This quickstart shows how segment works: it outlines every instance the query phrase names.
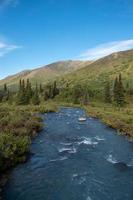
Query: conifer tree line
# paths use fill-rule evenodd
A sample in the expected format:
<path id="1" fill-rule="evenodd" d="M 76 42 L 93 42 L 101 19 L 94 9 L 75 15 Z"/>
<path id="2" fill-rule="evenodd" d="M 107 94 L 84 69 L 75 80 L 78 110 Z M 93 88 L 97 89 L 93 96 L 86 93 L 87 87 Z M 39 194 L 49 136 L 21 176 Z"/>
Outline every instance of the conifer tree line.
<path id="1" fill-rule="evenodd" d="M 120 75 L 116 77 L 114 83 L 113 82 L 113 87 L 111 90 L 111 85 L 109 81 L 106 82 L 105 87 L 105 102 L 108 103 L 112 103 L 119 107 L 122 107 L 125 103 L 126 89 L 125 91 L 124 87 L 121 74 L 118 74 Z"/>
<path id="2" fill-rule="evenodd" d="M 45 86 L 42 86 L 42 84 L 40 84 L 38 86 L 37 82 L 35 86 L 34 87 L 31 83 L 29 79 L 25 80 L 21 80 L 21 78 L 19 82 L 19 87 L 17 92 L 12 92 L 8 90 L 7 84 L 4 84 L 3 90 L 0 91 L 0 102 L 4 102 L 9 101 L 17 104 L 18 105 L 29 105 L 27 104 L 39 105 L 43 100 L 45 101 L 49 99 L 53 99 L 55 96 L 59 94 L 59 88 L 58 90 L 56 81 Z"/>
<path id="3" fill-rule="evenodd" d="M 62 83 L 58 81 L 58 83 L 55 81 L 46 85 L 39 84 L 37 83 L 33 85 L 30 81 L 29 79 L 25 80 L 20 79 L 17 92 L 13 92 L 12 90 L 8 88 L 7 84 L 4 84 L 3 88 L 0 92 L 0 102 L 7 102 L 19 105 L 27 105 L 29 104 L 38 105 L 44 101 L 46 101 L 50 99 L 54 99 L 58 94 L 60 100 L 72 102 L 76 104 L 82 104 L 87 105 L 95 100 L 100 97 L 99 101 L 100 99 L 104 97 L 104 102 L 112 104 L 118 107 L 120 107 L 124 106 L 125 102 L 126 95 L 133 95 L 133 90 L 129 84 L 128 82 L 126 85 L 123 83 L 122 76 L 120 73 L 115 79 L 115 80 L 111 82 L 108 80 L 106 81 L 104 89 L 104 96 L 102 89 L 100 92 L 96 87 L 91 89 L 87 83 L 81 84 L 78 83 L 73 85 L 72 86 L 65 83 L 65 88 Z"/>

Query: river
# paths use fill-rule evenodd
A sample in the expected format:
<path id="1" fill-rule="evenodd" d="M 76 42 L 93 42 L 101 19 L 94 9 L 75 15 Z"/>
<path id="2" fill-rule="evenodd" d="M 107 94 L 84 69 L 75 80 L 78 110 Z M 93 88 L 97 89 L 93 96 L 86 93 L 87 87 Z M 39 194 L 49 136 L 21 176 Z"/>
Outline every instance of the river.
<path id="1" fill-rule="evenodd" d="M 118 135 L 115 130 L 110 128 L 98 120 L 87 116 L 87 121 L 80 123 L 78 122 L 78 118 L 85 115 L 83 110 L 75 108 L 62 108 L 59 112 L 46 114 L 44 116 L 45 128 L 33 142 L 31 148 L 32 155 L 28 162 L 17 166 L 12 172 L 4 190 L 4 196 L 5 200 L 133 200 L 133 143 L 123 136 Z"/>

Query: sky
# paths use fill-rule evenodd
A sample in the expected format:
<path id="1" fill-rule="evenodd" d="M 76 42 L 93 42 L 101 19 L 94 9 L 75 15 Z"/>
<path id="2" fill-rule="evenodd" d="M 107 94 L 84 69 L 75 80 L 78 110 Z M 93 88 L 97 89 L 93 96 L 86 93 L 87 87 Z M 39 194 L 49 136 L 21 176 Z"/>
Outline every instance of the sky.
<path id="1" fill-rule="evenodd" d="M 61 60 L 94 60 L 118 51 L 125 50 L 133 48 L 133 0 L 0 0 L 0 79 L 12 74 L 28 69 L 32 69 L 54 62 Z"/>

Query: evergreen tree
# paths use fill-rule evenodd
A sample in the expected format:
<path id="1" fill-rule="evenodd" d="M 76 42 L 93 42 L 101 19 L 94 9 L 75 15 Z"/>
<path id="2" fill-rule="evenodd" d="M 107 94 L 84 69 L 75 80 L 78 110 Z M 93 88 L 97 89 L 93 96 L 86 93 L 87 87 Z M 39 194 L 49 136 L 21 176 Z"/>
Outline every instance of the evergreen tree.
<path id="1" fill-rule="evenodd" d="M 34 93 L 33 92 L 32 103 L 35 105 L 39 105 L 40 103 L 39 94 L 38 89 L 38 85 L 36 83 L 36 87 Z"/>
<path id="2" fill-rule="evenodd" d="M 119 75 L 119 79 L 118 90 L 118 103 L 120 107 L 124 105 L 125 101 L 124 88 L 122 81 L 122 77 L 120 73 Z"/>
<path id="3" fill-rule="evenodd" d="M 113 91 L 114 95 L 114 100 L 115 104 L 119 107 L 123 106 L 125 102 L 124 87 L 123 86 L 121 74 L 120 73 L 119 78 L 116 77 L 114 85 L 114 93 Z"/>
<path id="4" fill-rule="evenodd" d="M 110 85 L 109 81 L 107 81 L 105 87 L 105 102 L 107 103 L 111 103 L 111 92 Z"/>
<path id="5" fill-rule="evenodd" d="M 49 91 L 45 90 L 44 95 L 44 99 L 46 102 L 49 98 Z"/>
<path id="6" fill-rule="evenodd" d="M 4 87 L 4 92 L 7 92 L 7 86 L 5 82 Z"/>
<path id="7" fill-rule="evenodd" d="M 43 90 L 42 85 L 41 83 L 39 86 L 39 93 L 42 94 Z"/>
<path id="8" fill-rule="evenodd" d="M 6 90 L 8 91 L 4 92 L 2 100 L 2 102 L 5 102 L 9 100 L 9 90 Z"/>
<path id="9" fill-rule="evenodd" d="M 22 82 L 20 78 L 19 85 L 19 92 L 22 88 Z"/>
<path id="10" fill-rule="evenodd" d="M 84 94 L 84 91 L 81 85 L 79 84 L 75 85 L 74 84 L 73 91 L 73 102 L 76 104 L 80 103 L 81 102 L 82 102 Z"/>
<path id="11" fill-rule="evenodd" d="M 118 86 L 119 84 L 117 76 L 114 83 L 113 94 L 113 99 L 115 104 L 118 105 L 118 97 L 119 99 L 118 94 Z"/>
<path id="12" fill-rule="evenodd" d="M 53 91 L 52 97 L 53 95 L 53 98 L 57 95 L 59 94 L 59 90 L 58 90 L 56 81 L 54 81 L 53 86 L 53 90 L 52 93 Z"/>
<path id="13" fill-rule="evenodd" d="M 29 104 L 32 97 L 32 91 L 31 84 L 28 78 L 27 80 L 25 92 L 25 103 L 28 104 Z"/>
<path id="14" fill-rule="evenodd" d="M 27 104 L 26 93 L 25 82 L 23 79 L 22 81 L 20 80 L 19 86 L 19 90 L 17 96 L 17 104 L 19 105 L 23 105 Z"/>

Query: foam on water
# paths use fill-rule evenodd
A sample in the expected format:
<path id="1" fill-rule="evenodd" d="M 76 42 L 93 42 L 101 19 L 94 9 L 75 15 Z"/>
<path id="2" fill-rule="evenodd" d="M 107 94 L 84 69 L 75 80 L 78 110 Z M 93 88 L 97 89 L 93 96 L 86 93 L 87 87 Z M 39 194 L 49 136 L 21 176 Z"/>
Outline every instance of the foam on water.
<path id="1" fill-rule="evenodd" d="M 94 138 L 98 141 L 104 141 L 106 139 L 102 138 L 99 138 L 101 137 L 97 136 Z"/>
<path id="2" fill-rule="evenodd" d="M 109 156 L 108 154 L 107 161 L 113 164 L 119 163 L 118 162 L 112 155 L 111 153 Z"/>
<path id="3" fill-rule="evenodd" d="M 71 150 L 70 152 L 69 150 L 69 153 L 73 153 L 72 154 L 77 152 L 76 148 L 73 147 Z"/>
<path id="4" fill-rule="evenodd" d="M 68 157 L 66 156 L 64 156 L 57 159 L 53 159 L 49 161 L 51 162 L 53 162 L 62 161 L 68 159 Z"/>
<path id="5" fill-rule="evenodd" d="M 68 148 L 65 147 L 61 148 L 58 150 L 60 154 L 61 153 L 67 151 L 71 151 L 72 149 L 73 148 Z"/>
<path id="6" fill-rule="evenodd" d="M 73 144 L 71 143 L 66 143 L 62 142 L 60 144 L 64 145 L 65 146 L 69 146 Z"/>
<path id="7" fill-rule="evenodd" d="M 97 145 L 99 143 L 95 141 L 92 141 L 92 138 L 91 138 L 84 137 L 80 139 L 83 139 L 77 143 L 80 145 L 82 144 L 91 145 Z"/>
<path id="8" fill-rule="evenodd" d="M 62 147 L 64 148 L 60 148 L 59 151 L 58 149 L 59 153 L 67 152 L 71 154 L 78 152 L 77 151 L 75 147 L 68 148 L 66 147 Z"/>
<path id="9" fill-rule="evenodd" d="M 133 159 L 126 165 L 129 167 L 133 167 Z"/>

